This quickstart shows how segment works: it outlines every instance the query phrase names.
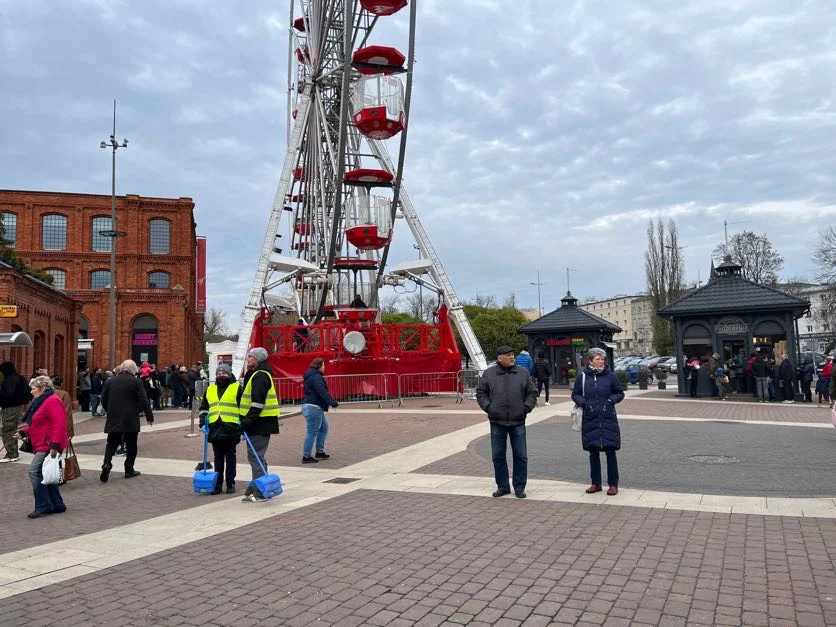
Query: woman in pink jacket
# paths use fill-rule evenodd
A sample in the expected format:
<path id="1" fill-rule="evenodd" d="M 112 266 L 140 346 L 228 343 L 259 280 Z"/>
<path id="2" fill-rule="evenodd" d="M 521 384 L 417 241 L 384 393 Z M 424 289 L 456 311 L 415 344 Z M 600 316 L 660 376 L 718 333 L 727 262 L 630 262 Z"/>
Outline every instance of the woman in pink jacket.
<path id="1" fill-rule="evenodd" d="M 66 412 L 62 401 L 54 392 L 53 383 L 48 376 L 38 376 L 31 380 L 29 384 L 33 399 L 22 419 L 23 424 L 19 427 L 19 433 L 26 436 L 30 439 L 34 456 L 28 468 L 28 473 L 33 489 L 35 504 L 35 509 L 26 516 L 31 519 L 38 518 L 44 515 L 62 513 L 67 510 L 61 496 L 58 485 L 43 485 L 42 466 L 47 455 L 54 457 L 59 454 L 68 446 Z"/>

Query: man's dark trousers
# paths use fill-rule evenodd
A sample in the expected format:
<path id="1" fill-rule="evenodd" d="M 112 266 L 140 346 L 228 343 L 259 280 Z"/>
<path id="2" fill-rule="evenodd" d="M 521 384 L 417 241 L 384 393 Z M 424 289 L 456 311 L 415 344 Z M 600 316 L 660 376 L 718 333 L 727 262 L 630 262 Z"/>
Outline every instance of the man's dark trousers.
<path id="1" fill-rule="evenodd" d="M 527 481 L 527 458 L 526 429 L 524 424 L 515 426 L 507 426 L 490 423 L 492 456 L 497 487 L 501 490 L 510 491 L 508 469 L 506 455 L 508 438 L 510 439 L 513 459 L 513 488 L 515 492 L 524 492 Z"/>
<path id="2" fill-rule="evenodd" d="M 107 440 L 104 459 L 104 464 L 111 464 L 114 454 L 124 438 L 126 449 L 126 454 L 124 466 L 126 472 L 133 472 L 138 450 L 137 444 L 138 436 L 137 432 L 127 433 L 112 432 L 107 434 Z"/>

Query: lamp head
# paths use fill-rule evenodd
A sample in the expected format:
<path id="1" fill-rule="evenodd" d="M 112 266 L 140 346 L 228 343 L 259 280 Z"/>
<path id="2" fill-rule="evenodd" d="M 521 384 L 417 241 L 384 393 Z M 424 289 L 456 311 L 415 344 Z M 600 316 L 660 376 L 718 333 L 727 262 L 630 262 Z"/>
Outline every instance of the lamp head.
<path id="1" fill-rule="evenodd" d="M 105 141 L 102 141 L 100 145 L 101 148 L 103 149 L 107 147 L 107 145 Z"/>

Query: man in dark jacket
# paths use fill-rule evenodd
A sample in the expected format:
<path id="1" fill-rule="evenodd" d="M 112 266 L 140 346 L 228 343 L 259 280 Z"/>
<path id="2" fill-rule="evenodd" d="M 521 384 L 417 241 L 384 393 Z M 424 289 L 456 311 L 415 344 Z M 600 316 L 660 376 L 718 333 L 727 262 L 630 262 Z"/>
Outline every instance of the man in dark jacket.
<path id="1" fill-rule="evenodd" d="M 804 397 L 804 402 L 812 403 L 812 390 L 811 386 L 815 373 L 815 368 L 812 354 L 806 354 L 798 373 L 802 392 Z"/>
<path id="2" fill-rule="evenodd" d="M 316 463 L 321 459 L 329 459 L 330 455 L 325 452 L 325 444 L 329 429 L 329 423 L 325 413 L 331 407 L 336 408 L 339 404 L 330 394 L 322 372 L 325 366 L 323 358 L 314 358 L 311 363 L 311 367 L 304 373 L 303 382 L 304 395 L 301 410 L 306 419 L 307 428 L 303 446 L 302 464 Z M 315 457 L 313 452 L 314 443 L 316 446 Z"/>
<path id="3" fill-rule="evenodd" d="M 251 468 L 253 481 L 262 476 L 267 468 L 266 453 L 271 435 L 279 433 L 278 417 L 279 413 L 279 402 L 274 383 L 272 369 L 268 361 L 268 353 L 264 348 L 256 347 L 249 351 L 246 358 L 247 370 L 237 397 L 241 418 L 241 427 L 250 440 L 252 447 L 248 446 L 248 458 Z M 261 502 L 266 500 L 251 482 L 247 488 L 243 501 Z"/>
<path id="4" fill-rule="evenodd" d="M 545 405 L 550 406 L 549 397 L 549 391 L 551 372 L 551 368 L 543 353 L 539 353 L 537 361 L 535 361 L 533 374 L 537 382 L 538 398 L 542 389 L 545 388 Z"/>
<path id="5" fill-rule="evenodd" d="M 0 459 L 0 463 L 16 462 L 19 458 L 17 441 L 15 437 L 20 421 L 23 408 L 32 398 L 27 382 L 17 373 L 14 364 L 9 361 L 0 363 L 0 372 L 3 376 L 3 380 L 0 386 L 0 410 L 2 414 L 2 441 L 6 451 L 5 456 Z"/>
<path id="6" fill-rule="evenodd" d="M 500 497 L 510 493 L 510 489 L 506 453 L 507 442 L 510 437 L 513 461 L 513 488 L 517 498 L 526 498 L 525 488 L 527 481 L 527 451 L 525 422 L 527 414 L 531 412 L 536 405 L 537 389 L 528 371 L 515 364 L 514 351 L 510 346 L 502 345 L 497 350 L 497 363 L 487 368 L 480 378 L 476 391 L 477 402 L 487 414 L 490 423 L 492 456 L 497 487 L 493 497 Z"/>
<path id="7" fill-rule="evenodd" d="M 152 425 L 154 421 L 153 412 L 142 382 L 136 375 L 138 368 L 134 360 L 125 360 L 120 366 L 119 374 L 108 379 L 103 388 L 102 403 L 107 415 L 104 431 L 107 435 L 107 440 L 100 481 L 107 482 L 112 468 L 112 458 L 123 439 L 126 447 L 126 456 L 124 466 L 126 479 L 141 475 L 134 468 L 137 452 L 137 442 L 140 425 L 139 412 L 144 411 L 147 424 Z"/>
<path id="8" fill-rule="evenodd" d="M 769 401 L 769 363 L 765 354 L 756 358 L 752 363 L 752 371 L 756 386 L 756 391 L 761 403 L 765 403 Z"/>
<path id="9" fill-rule="evenodd" d="M 90 376 L 90 394 L 91 412 L 93 416 L 104 416 L 104 412 L 100 413 L 99 414 L 98 409 L 101 403 L 101 396 L 103 388 L 102 372 L 100 368 L 96 368 Z"/>
<path id="10" fill-rule="evenodd" d="M 794 368 L 790 360 L 789 355 L 784 355 L 781 364 L 778 369 L 777 376 L 777 384 L 782 393 L 783 402 L 788 403 L 794 403 L 793 379 L 794 377 Z"/>

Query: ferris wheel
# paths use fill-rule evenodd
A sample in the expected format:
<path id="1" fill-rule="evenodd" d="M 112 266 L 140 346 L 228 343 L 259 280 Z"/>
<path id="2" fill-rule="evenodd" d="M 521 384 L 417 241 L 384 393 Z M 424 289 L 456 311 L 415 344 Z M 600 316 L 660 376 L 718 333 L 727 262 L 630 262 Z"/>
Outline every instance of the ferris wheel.
<path id="1" fill-rule="evenodd" d="M 379 322 L 380 290 L 413 284 L 437 292 L 444 315 L 455 325 L 473 363 L 481 371 L 486 367 L 484 355 L 437 255 L 404 188 L 403 175 L 409 121 L 415 46 L 416 0 L 291 0 L 288 48 L 288 146 L 252 287 L 243 315 L 233 367 L 240 372 L 248 348 L 265 342 L 267 327 L 297 325 L 343 324 L 374 344 L 370 327 Z M 398 224 L 405 224 L 421 257 L 390 267 L 390 250 Z M 376 32 L 385 20 L 408 18 L 408 42 L 379 41 Z M 327 350 L 325 330 L 310 351 Z M 365 339 L 360 352 L 347 345 L 350 353 L 369 355 Z M 277 340 L 273 352 L 293 352 Z M 282 322 L 276 313 L 302 319 Z"/>

